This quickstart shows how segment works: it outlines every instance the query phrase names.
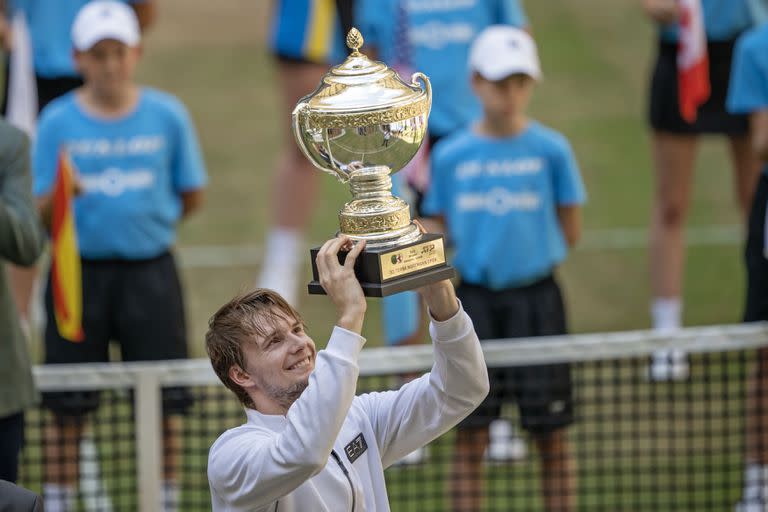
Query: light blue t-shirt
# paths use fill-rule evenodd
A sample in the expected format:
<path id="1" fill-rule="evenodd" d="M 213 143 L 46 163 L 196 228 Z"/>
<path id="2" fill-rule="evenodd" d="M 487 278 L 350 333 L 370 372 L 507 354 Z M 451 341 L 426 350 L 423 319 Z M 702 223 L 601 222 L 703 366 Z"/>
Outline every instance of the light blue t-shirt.
<path id="1" fill-rule="evenodd" d="M 468 58 L 470 45 L 479 32 L 490 25 L 505 24 L 521 27 L 528 26 L 528 21 L 518 0 L 357 0 L 356 23 L 365 40 L 365 44 L 376 48 L 379 59 L 392 66 L 396 65 L 423 72 L 431 79 L 433 97 L 432 109 L 429 120 L 429 130 L 432 135 L 443 136 L 479 117 L 481 110 L 480 104 L 471 91 Z M 409 81 L 411 76 L 403 76 L 404 80 Z"/>
<path id="2" fill-rule="evenodd" d="M 724 41 L 736 38 L 743 32 L 756 24 L 757 11 L 765 0 L 702 0 L 702 7 L 706 32 L 708 41 Z M 678 37 L 678 27 L 677 23 L 661 27 L 660 33 L 663 40 L 669 42 L 676 42 Z"/>
<path id="3" fill-rule="evenodd" d="M 739 38 L 735 48 L 727 101 L 727 107 L 730 112 L 737 114 L 749 114 L 759 110 L 768 109 L 768 23 L 761 27 L 750 31 Z M 768 165 L 764 165 L 763 171 L 768 176 Z"/>
<path id="4" fill-rule="evenodd" d="M 71 27 L 77 14 L 81 8 L 91 0 L 10 0 L 9 7 L 9 12 L 13 13 L 17 9 L 23 10 L 27 21 L 33 51 L 34 67 L 36 74 L 46 78 L 78 76 L 72 54 L 73 48 L 71 37 Z M 147 0 L 117 0 L 127 3 L 141 3 Z"/>
<path id="5" fill-rule="evenodd" d="M 492 138 L 475 133 L 471 127 L 463 129 L 437 144 L 432 154 L 432 185 L 422 205 L 426 215 L 444 215 L 448 234 L 455 244 L 454 265 L 464 281 L 496 290 L 526 285 L 549 274 L 566 256 L 567 248 L 557 214 L 557 206 L 582 204 L 587 197 L 574 154 L 566 137 L 532 120 L 521 134 L 505 138 Z"/>
<path id="6" fill-rule="evenodd" d="M 52 193 L 60 148 L 68 150 L 85 191 L 74 199 L 75 220 L 81 256 L 90 259 L 145 259 L 157 256 L 167 250 L 175 241 L 175 228 L 182 212 L 180 193 L 201 188 L 205 185 L 207 178 L 197 138 L 190 116 L 179 100 L 169 94 L 143 87 L 137 106 L 133 112 L 119 119 L 105 120 L 85 111 L 73 91 L 59 98 L 43 110 L 38 127 L 38 134 L 33 153 L 33 190 L 36 197 Z"/>

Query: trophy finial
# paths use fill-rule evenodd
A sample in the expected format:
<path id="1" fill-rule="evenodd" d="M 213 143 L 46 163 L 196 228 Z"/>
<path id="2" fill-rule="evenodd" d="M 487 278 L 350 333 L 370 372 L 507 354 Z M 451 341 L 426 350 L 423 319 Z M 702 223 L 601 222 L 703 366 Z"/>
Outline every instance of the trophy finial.
<path id="1" fill-rule="evenodd" d="M 346 37 L 346 43 L 349 48 L 354 52 L 351 54 L 355 56 L 360 55 L 359 48 L 363 46 L 364 42 L 362 35 L 358 29 L 353 26 L 348 33 Z"/>

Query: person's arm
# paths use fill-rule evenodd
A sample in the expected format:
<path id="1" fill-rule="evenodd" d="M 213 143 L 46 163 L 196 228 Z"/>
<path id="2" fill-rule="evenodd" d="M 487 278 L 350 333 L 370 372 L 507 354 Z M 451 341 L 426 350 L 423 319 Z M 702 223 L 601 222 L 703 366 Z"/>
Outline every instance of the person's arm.
<path id="1" fill-rule="evenodd" d="M 9 129 L 0 129 L 0 135 L 8 138 L 1 144 L 8 149 L 7 154 L 0 156 L 0 257 L 18 265 L 27 266 L 34 264 L 44 248 L 46 238 L 35 209 L 31 194 L 29 150 L 27 137 L 19 131 Z"/>
<path id="2" fill-rule="evenodd" d="M 139 23 L 140 31 L 145 32 L 155 22 L 157 15 L 157 5 L 155 0 L 142 0 L 140 1 L 132 1 L 131 6 L 136 14 Z"/>
<path id="3" fill-rule="evenodd" d="M 573 150 L 565 137 L 556 139 L 554 150 L 550 160 L 555 198 L 556 211 L 559 225 L 568 248 L 574 247 L 581 237 L 582 227 L 582 205 L 586 200 L 586 192 L 577 161 Z"/>
<path id="4" fill-rule="evenodd" d="M 557 213 L 560 226 L 567 244 L 569 248 L 574 247 L 580 239 L 582 230 L 582 209 L 580 205 L 561 205 L 557 207 Z"/>
<path id="5" fill-rule="evenodd" d="M 361 395 L 356 401 L 371 421 L 385 468 L 409 453 L 435 439 L 457 424 L 479 405 L 488 394 L 489 388 L 487 369 L 480 344 L 471 321 L 458 302 L 451 281 L 445 280 L 419 290 L 428 307 L 431 319 L 430 330 L 434 347 L 434 363 L 430 372 L 402 386 L 399 390 Z"/>
<path id="6" fill-rule="evenodd" d="M 182 203 L 182 220 L 201 208 L 204 200 L 204 188 L 207 183 L 207 175 L 198 138 L 190 115 L 182 103 L 174 100 L 171 106 L 175 119 L 173 154 L 171 164 L 174 190 L 178 193 Z"/>
<path id="7" fill-rule="evenodd" d="M 365 245 L 360 242 L 349 252 L 343 265 L 338 262 L 338 252 L 349 244 L 349 238 L 341 237 L 326 242 L 318 252 L 317 263 L 320 280 L 329 298 L 336 306 L 337 322 L 326 349 L 318 352 L 316 366 L 309 379 L 309 385 L 288 410 L 284 427 L 280 433 L 242 429 L 234 429 L 224 434 L 210 449 L 208 475 L 212 490 L 224 501 L 240 510 L 253 510 L 270 504 L 294 490 L 325 467 L 336 439 L 353 400 L 359 372 L 358 357 L 365 340 L 359 335 L 365 312 L 365 299 L 354 273 L 354 262 Z"/>
<path id="8" fill-rule="evenodd" d="M 752 135 L 752 145 L 754 150 L 761 160 L 768 163 L 768 107 L 754 112 L 750 116 L 750 128 Z"/>
<path id="9" fill-rule="evenodd" d="M 204 201 L 204 191 L 200 188 L 195 190 L 189 190 L 181 193 L 182 205 L 182 218 L 186 218 L 193 213 L 201 208 Z"/>

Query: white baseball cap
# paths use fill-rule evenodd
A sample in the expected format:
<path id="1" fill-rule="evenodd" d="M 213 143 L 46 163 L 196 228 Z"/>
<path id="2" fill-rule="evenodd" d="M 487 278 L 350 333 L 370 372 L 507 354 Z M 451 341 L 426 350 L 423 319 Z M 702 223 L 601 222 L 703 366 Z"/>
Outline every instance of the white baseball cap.
<path id="1" fill-rule="evenodd" d="M 531 36 L 523 30 L 507 25 L 493 25 L 482 31 L 474 41 L 470 49 L 469 64 L 470 70 L 478 73 L 487 80 L 497 81 L 517 73 L 525 74 L 537 80 L 541 78 L 540 63 L 535 42 Z"/>
<path id="2" fill-rule="evenodd" d="M 78 13 L 72 25 L 71 35 L 74 46 L 77 50 L 86 51 L 102 40 L 109 39 L 117 40 L 131 47 L 137 46 L 140 41 L 140 32 L 138 20 L 132 8 L 126 4 L 111 0 L 97 0 L 85 4 Z"/>

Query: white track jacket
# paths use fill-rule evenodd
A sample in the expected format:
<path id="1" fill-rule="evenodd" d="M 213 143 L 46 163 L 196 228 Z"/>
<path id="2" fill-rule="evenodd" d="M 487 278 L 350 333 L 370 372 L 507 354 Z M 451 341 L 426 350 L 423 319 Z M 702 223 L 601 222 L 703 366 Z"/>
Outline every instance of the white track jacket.
<path id="1" fill-rule="evenodd" d="M 358 357 L 365 339 L 354 333 L 335 326 L 326 349 L 318 352 L 316 366 L 309 379 L 309 385 L 284 416 L 263 414 L 246 408 L 247 423 L 227 431 L 216 440 L 209 452 L 208 475 L 214 512 L 363 512 L 390 511 L 383 470 L 407 454 L 443 434 L 477 407 L 489 392 L 488 374 L 478 339 L 469 317 L 461 308 L 455 316 L 444 322 L 431 321 L 430 331 L 434 344 L 434 364 L 431 372 L 393 391 L 369 393 L 354 397 L 359 371 Z"/>

